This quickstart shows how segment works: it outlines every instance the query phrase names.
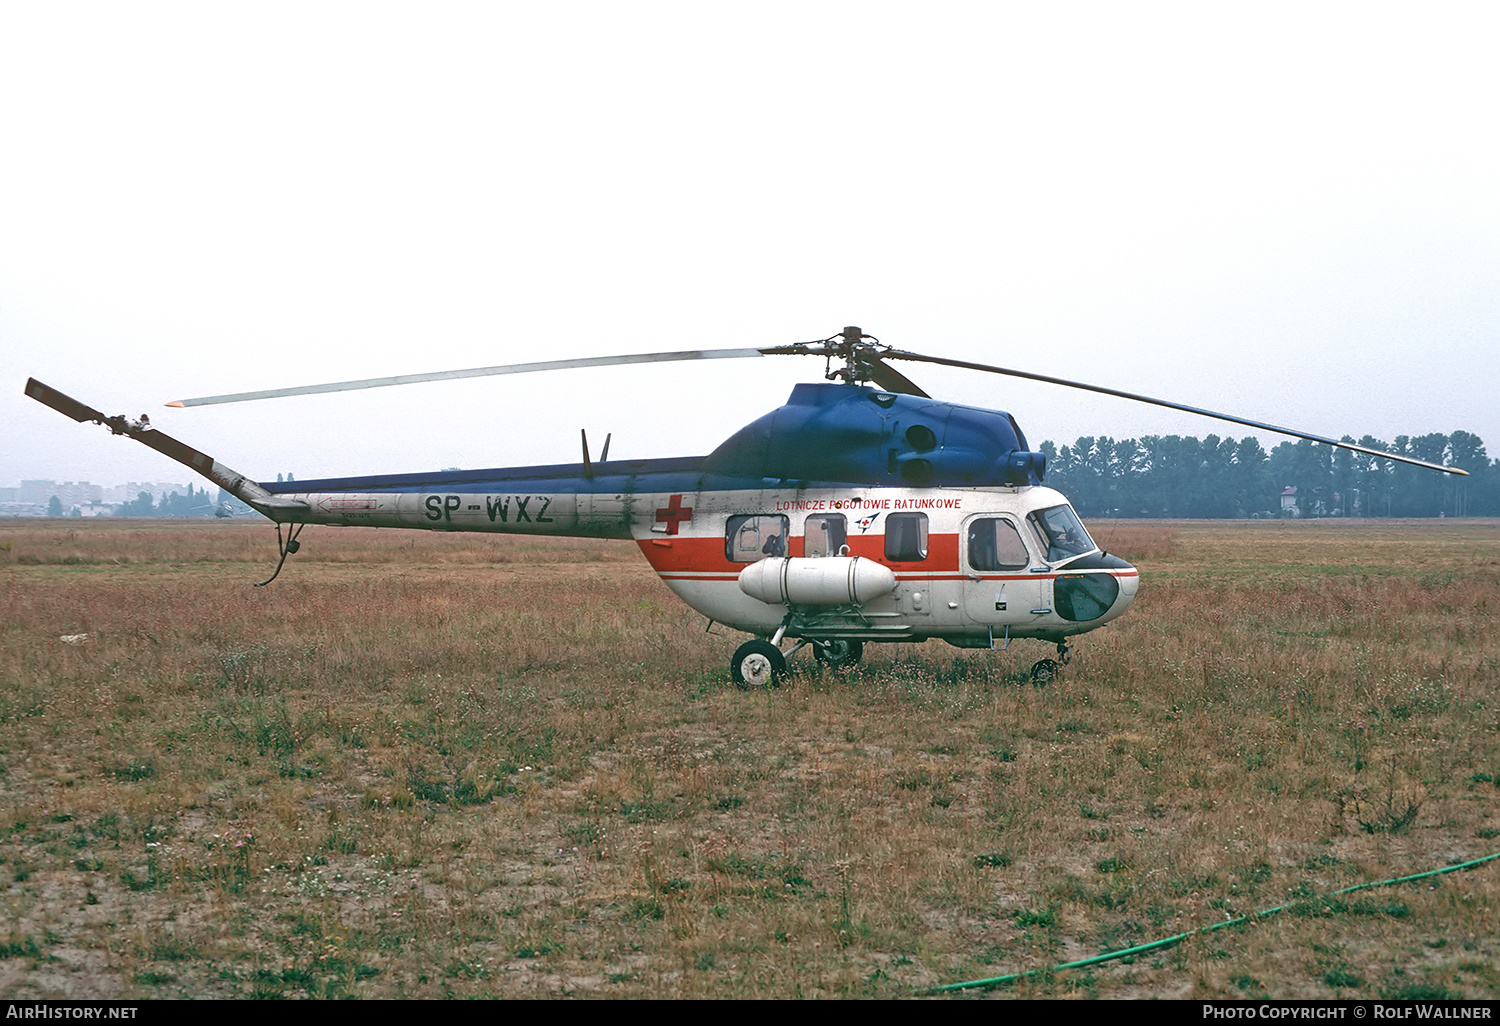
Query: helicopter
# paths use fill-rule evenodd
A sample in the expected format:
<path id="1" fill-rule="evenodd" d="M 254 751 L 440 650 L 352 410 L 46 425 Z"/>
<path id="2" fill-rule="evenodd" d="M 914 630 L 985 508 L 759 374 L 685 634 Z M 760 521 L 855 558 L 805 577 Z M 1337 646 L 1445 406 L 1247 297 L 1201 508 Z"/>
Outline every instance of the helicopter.
<path id="1" fill-rule="evenodd" d="M 1139 591 L 1139 570 L 1096 544 L 1063 494 L 1043 484 L 1047 464 L 1010 413 L 935 400 L 888 362 L 897 359 L 1029 379 L 1166 407 L 1457 475 L 1465 471 L 1222 413 L 1041 374 L 893 349 L 853 325 L 823 340 L 782 346 L 637 354 L 442 371 L 177 400 L 167 406 L 187 407 L 451 379 L 614 365 L 789 355 L 825 358 L 824 381 L 797 384 L 785 404 L 737 431 L 706 456 L 610 461 L 608 436 L 596 460 L 581 432 L 582 463 L 258 483 L 151 426 L 147 417 L 108 416 L 32 378 L 25 393 L 78 422 L 92 422 L 137 440 L 192 469 L 276 523 L 279 560 L 266 586 L 279 575 L 306 524 L 632 539 L 669 590 L 710 621 L 753 636 L 730 657 L 730 677 L 742 688 L 770 686 L 786 675 L 789 658 L 807 646 L 822 665 L 838 670 L 860 661 L 866 643 L 941 641 L 965 649 L 1005 649 L 1017 638 L 1054 644 L 1056 655 L 1036 661 L 1029 674 L 1038 685 L 1056 677 L 1071 658 L 1071 639 L 1104 626 L 1126 613 Z"/>

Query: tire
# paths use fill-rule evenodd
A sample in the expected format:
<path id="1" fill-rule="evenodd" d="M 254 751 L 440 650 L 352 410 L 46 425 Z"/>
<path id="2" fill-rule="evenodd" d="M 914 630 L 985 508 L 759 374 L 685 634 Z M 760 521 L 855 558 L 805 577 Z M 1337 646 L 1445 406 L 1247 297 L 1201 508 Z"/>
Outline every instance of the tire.
<path id="1" fill-rule="evenodd" d="M 844 669 L 859 662 L 862 657 L 863 645 L 859 640 L 833 640 L 826 642 L 813 642 L 814 657 L 820 663 L 835 671 Z"/>
<path id="2" fill-rule="evenodd" d="M 1043 659 L 1034 664 L 1030 672 L 1032 683 L 1038 687 L 1044 686 L 1060 676 L 1062 667 L 1058 662 L 1052 659 Z"/>
<path id="3" fill-rule="evenodd" d="M 755 639 L 745 643 L 737 649 L 730 663 L 730 672 L 735 684 L 742 689 L 778 686 L 786 671 L 786 662 L 780 650 L 765 640 Z"/>

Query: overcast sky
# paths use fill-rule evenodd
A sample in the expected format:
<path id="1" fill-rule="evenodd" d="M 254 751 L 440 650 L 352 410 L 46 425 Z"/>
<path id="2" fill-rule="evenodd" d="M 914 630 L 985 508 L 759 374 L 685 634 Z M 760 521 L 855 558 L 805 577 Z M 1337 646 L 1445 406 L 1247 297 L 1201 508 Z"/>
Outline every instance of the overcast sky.
<path id="1" fill-rule="evenodd" d="M 822 362 L 784 358 L 512 377 L 190 410 L 162 409 L 168 399 L 339 379 L 576 356 L 808 342 L 855 323 L 897 348 L 1030 369 L 1340 436 L 1474 431 L 1500 456 L 1500 143 L 1493 7 L 1479 4 L 1252 4 L 804 3 L 92 4 L 0 3 L 0 486 L 26 479 L 188 480 L 178 464 L 94 426 L 77 425 L 21 395 L 30 375 L 109 413 L 138 414 L 237 469 L 260 479 L 577 461 L 580 427 L 621 457 L 700 454 L 822 372 Z M 1150 407 L 950 369 L 904 367 L 932 395 L 1013 412 L 1032 440 L 1245 432 Z"/>

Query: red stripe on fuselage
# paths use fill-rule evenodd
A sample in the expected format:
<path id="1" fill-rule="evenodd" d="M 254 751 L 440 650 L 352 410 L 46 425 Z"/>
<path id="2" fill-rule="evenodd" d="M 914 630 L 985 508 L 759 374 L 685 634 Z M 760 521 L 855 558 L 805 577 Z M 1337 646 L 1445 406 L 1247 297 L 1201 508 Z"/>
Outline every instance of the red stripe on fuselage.
<path id="1" fill-rule="evenodd" d="M 653 568 L 659 574 L 678 572 L 713 572 L 737 574 L 750 564 L 729 562 L 725 553 L 725 540 L 721 537 L 686 537 L 679 535 L 669 539 L 669 545 L 662 545 L 660 536 L 641 540 L 637 543 Z M 867 558 L 889 567 L 899 575 L 905 572 L 956 572 L 959 568 L 959 538 L 957 534 L 934 534 L 929 536 L 928 559 L 920 561 L 891 561 L 884 558 L 884 535 L 850 536 L 847 540 L 849 555 Z M 804 555 L 804 537 L 794 535 L 790 540 L 789 555 L 797 557 Z"/>
<path id="2" fill-rule="evenodd" d="M 658 536 L 640 540 L 638 544 L 653 568 L 659 575 L 719 575 L 712 577 L 692 577 L 679 579 L 733 580 L 749 563 L 733 563 L 726 558 L 724 540 L 719 537 L 686 537 L 678 535 L 666 540 Z M 959 535 L 935 534 L 929 537 L 929 557 L 926 561 L 904 562 L 889 561 L 884 558 L 884 535 L 853 536 L 848 539 L 849 554 L 870 559 L 891 568 L 901 580 L 972 580 L 974 575 L 959 571 Z M 1139 577 L 1137 569 L 1072 571 L 1064 567 L 1045 574 L 1010 573 L 1004 574 L 987 573 L 979 576 L 980 581 L 1009 581 L 1033 579 L 1051 579 L 1071 573 L 1108 573 L 1118 578 Z M 790 556 L 804 556 L 804 537 L 794 535 L 790 540 Z"/>

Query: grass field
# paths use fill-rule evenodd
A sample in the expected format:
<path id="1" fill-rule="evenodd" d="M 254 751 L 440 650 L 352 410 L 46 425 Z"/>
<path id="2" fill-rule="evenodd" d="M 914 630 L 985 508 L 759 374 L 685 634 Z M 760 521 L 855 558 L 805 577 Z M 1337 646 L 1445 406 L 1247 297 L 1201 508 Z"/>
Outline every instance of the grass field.
<path id="1" fill-rule="evenodd" d="M 605 997 L 895 997 L 938 984 L 1040 968 L 1215 923 L 1234 915 L 1500 851 L 1500 522 L 1093 522 L 1095 538 L 1142 567 L 1141 597 L 1125 619 L 1081 640 L 1064 679 L 1033 689 L 1024 672 L 1051 647 L 1019 642 L 1007 653 L 963 653 L 940 644 L 872 649 L 853 672 L 820 674 L 803 652 L 785 688 L 746 694 L 729 684 L 726 658 L 741 638 L 706 626 L 657 581 L 630 544 L 312 528 L 276 583 L 255 590 L 273 564 L 273 530 L 265 524 L 119 521 L 0 521 L 0 995 L 8 998 L 596 996 Z M 1134 959 L 1027 979 L 991 997 L 1500 997 L 1500 862 L 1471 871 L 1323 900 Z"/>

